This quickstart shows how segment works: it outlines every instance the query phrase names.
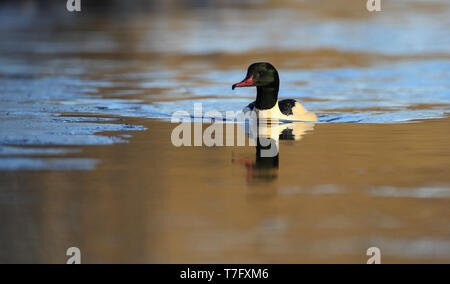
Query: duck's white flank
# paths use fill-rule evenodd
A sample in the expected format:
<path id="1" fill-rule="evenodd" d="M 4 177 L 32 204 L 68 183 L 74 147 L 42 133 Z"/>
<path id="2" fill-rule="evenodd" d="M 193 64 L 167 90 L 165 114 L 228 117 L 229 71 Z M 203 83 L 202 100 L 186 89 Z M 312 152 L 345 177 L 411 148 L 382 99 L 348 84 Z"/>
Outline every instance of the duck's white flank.
<path id="1" fill-rule="evenodd" d="M 292 114 L 286 115 L 282 113 L 277 102 L 273 108 L 265 110 L 253 109 L 253 110 L 248 107 L 244 108 L 244 112 L 252 111 L 256 110 L 259 119 L 275 120 L 298 121 L 310 122 L 314 122 L 318 121 L 317 116 L 313 113 L 306 110 L 305 107 L 298 102 L 297 101 L 292 109 Z"/>

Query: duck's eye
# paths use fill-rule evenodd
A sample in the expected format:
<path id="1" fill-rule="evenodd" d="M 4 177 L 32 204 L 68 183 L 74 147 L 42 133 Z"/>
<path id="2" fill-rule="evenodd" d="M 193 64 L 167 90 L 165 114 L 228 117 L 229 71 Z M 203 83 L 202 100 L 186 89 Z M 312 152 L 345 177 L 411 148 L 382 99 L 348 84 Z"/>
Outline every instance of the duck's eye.
<path id="1" fill-rule="evenodd" d="M 260 78 L 261 77 L 265 74 L 263 73 L 265 72 L 261 71 L 258 73 Z"/>

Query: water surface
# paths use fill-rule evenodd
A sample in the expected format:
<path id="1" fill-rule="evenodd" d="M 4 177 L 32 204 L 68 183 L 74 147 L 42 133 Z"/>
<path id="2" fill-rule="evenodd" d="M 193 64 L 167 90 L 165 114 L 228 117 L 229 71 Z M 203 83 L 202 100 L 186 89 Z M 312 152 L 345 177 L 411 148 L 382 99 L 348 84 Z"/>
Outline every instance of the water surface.
<path id="1" fill-rule="evenodd" d="M 367 13 L 364 1 L 239 1 L 191 1 L 186 4 L 154 0 L 135 9 L 111 4 L 109 10 L 87 5 L 81 14 L 69 14 L 57 4 L 28 5 L 10 4 L 0 6 L 0 220 L 0 262 L 65 262 L 66 248 L 74 246 L 81 247 L 84 262 L 254 263 L 365 262 L 367 247 L 381 247 L 384 262 L 450 262 L 449 202 L 450 192 L 449 152 L 450 70 L 449 4 L 445 1 L 384 1 L 383 13 Z M 175 124 L 169 123 L 172 113 L 182 110 L 192 113 L 194 104 L 201 103 L 204 111 L 239 111 L 256 97 L 253 89 L 231 90 L 231 85 L 243 79 L 248 65 L 256 61 L 271 61 L 279 70 L 282 82 L 280 98 L 296 98 L 319 116 L 319 122 L 305 130 L 298 141 L 281 140 L 278 161 L 258 161 L 255 147 L 174 147 L 169 139 Z"/>

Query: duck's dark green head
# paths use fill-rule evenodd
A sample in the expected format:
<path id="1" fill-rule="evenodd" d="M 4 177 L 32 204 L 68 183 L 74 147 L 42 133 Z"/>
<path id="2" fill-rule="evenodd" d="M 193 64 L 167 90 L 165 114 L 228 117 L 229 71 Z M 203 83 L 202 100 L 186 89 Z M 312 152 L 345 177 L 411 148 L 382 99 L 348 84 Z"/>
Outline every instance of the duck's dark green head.
<path id="1" fill-rule="evenodd" d="M 265 62 L 255 63 L 251 65 L 248 69 L 247 75 L 245 79 L 241 82 L 233 85 L 232 88 L 233 90 L 238 87 L 250 87 L 254 86 L 259 87 L 265 87 L 278 88 L 279 84 L 279 76 L 277 71 L 273 65 Z"/>

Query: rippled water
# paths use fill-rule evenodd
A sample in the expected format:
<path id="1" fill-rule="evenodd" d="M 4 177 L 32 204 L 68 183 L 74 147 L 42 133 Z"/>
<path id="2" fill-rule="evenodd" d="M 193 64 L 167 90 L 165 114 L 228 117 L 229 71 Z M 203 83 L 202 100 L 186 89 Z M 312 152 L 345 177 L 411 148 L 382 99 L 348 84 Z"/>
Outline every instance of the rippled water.
<path id="1" fill-rule="evenodd" d="M 74 212 L 82 212 L 82 198 L 99 202 L 110 197 L 112 207 L 96 209 L 95 203 L 88 205 L 92 217 L 116 215 L 115 208 L 125 199 L 125 206 L 145 224 L 165 227 L 157 232 L 149 229 L 156 240 L 154 257 L 141 256 L 138 261 L 219 261 L 210 255 L 229 252 L 227 260 L 241 262 L 246 253 L 252 257 L 247 261 L 298 262 L 296 253 L 307 250 L 304 260 L 324 261 L 315 254 L 322 254 L 338 261 L 355 260 L 355 242 L 362 238 L 356 250 L 380 242 L 391 252 L 391 260 L 448 260 L 448 148 L 446 145 L 450 113 L 450 3 L 448 1 L 383 1 L 383 13 L 367 13 L 364 0 L 264 1 L 197 1 L 195 5 L 169 5 L 164 1 L 148 1 L 159 5 L 133 12 L 124 7 L 96 10 L 88 5 L 81 14 L 70 14 L 58 6 L 0 5 L 0 203 L 5 203 L 4 215 L 15 221 L 14 206 L 6 202 L 10 197 L 19 203 L 28 198 L 48 202 L 49 211 L 63 215 L 61 220 L 48 213 L 58 230 L 70 235 L 64 224 L 78 218 L 64 215 L 64 210 L 57 206 L 69 197 L 56 190 L 54 184 L 74 195 Z M 319 123 L 302 132 L 302 141 L 281 141 L 279 171 L 259 172 L 244 149 L 178 149 L 170 144 L 171 114 L 183 110 L 193 113 L 194 104 L 201 103 L 204 111 L 238 111 L 255 99 L 255 89 L 230 90 L 233 84 L 243 79 L 248 65 L 254 61 L 270 61 L 279 69 L 281 78 L 280 98 L 297 98 L 309 110 L 319 115 Z M 120 234 L 118 243 L 129 243 L 136 239 L 139 245 L 148 241 L 143 226 L 131 226 L 131 237 L 119 229 L 123 224 L 102 224 L 100 218 L 86 222 Z M 111 260 L 106 252 L 117 240 L 111 238 L 106 244 L 94 241 L 86 244 L 101 260 Z M 120 189 L 111 196 L 106 193 L 111 189 L 128 188 L 133 194 L 122 196 Z M 121 252 L 112 259 L 126 262 L 135 259 Z M 27 231 L 32 238 L 37 232 L 29 224 L 16 230 Z M 185 183 L 186 167 L 210 174 L 188 171 L 193 180 Z M 141 220 L 148 212 L 144 208 L 154 206 L 151 212 L 159 217 Z M 215 188 L 214 181 L 221 181 L 217 193 L 203 190 L 206 187 Z M 39 211 L 36 204 L 28 201 L 26 210 Z M 20 242 L 9 251 L 9 256 L 21 250 Z M 169 257 L 156 244 L 175 251 Z M 227 191 L 229 187 L 243 189 L 244 193 L 234 190 L 231 197 Z M 159 198 L 168 204 L 154 203 L 146 199 Z M 30 196 L 23 189 L 35 188 L 37 193 Z M 195 232 L 195 227 L 210 233 L 199 236 Z M 432 232 L 428 234 L 416 228 L 415 223 Z M 92 233 L 96 237 L 108 238 L 103 232 Z M 121 222 L 128 223 L 123 215 L 115 217 Z M 37 193 L 51 193 L 48 200 Z M 45 261 L 59 260 L 58 257 L 48 256 Z M 303 225 L 294 221 L 303 215 Z M 248 227 L 234 225 L 242 220 Z M 406 213 L 418 207 L 412 217 Z M 70 237 L 57 244 L 63 247 Z M 78 193 L 78 183 L 86 188 Z M 144 193 L 139 190 L 146 187 L 152 191 Z M 268 234 L 267 239 L 258 239 L 261 234 Z M 84 235 L 77 230 L 78 242 Z M 22 253 L 16 260 L 28 259 Z M 328 239 L 322 232 L 332 232 Z M 180 233 L 180 240 L 170 232 Z M 396 238 L 397 229 L 403 239 Z M 347 211 L 353 204 L 355 212 Z"/>
<path id="2" fill-rule="evenodd" d="M 306 107 L 319 114 L 322 121 L 392 123 L 421 119 L 445 117 L 449 109 L 450 39 L 446 36 L 449 24 L 447 3 L 438 1 L 417 6 L 387 1 L 384 13 L 372 14 L 361 11 L 365 6 L 336 7 L 335 14 L 322 7 L 299 5 L 298 9 L 273 9 L 239 10 L 227 8 L 216 10 L 203 9 L 127 17 L 120 24 L 107 18 L 99 20 L 86 16 L 63 21 L 63 25 L 57 29 L 51 28 L 55 23 L 35 19 L 19 14 L 18 18 L 3 17 L 2 37 L 6 39 L 1 44 L 2 112 L 10 115 L 48 112 L 57 113 L 86 113 L 156 118 L 167 118 L 175 111 L 182 109 L 191 110 L 194 102 L 204 103 L 204 110 L 239 110 L 254 98 L 254 90 L 231 92 L 230 85 L 241 79 L 249 63 L 258 60 L 273 61 L 280 69 L 282 84 L 281 97 L 302 99 Z"/>

